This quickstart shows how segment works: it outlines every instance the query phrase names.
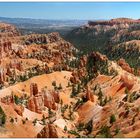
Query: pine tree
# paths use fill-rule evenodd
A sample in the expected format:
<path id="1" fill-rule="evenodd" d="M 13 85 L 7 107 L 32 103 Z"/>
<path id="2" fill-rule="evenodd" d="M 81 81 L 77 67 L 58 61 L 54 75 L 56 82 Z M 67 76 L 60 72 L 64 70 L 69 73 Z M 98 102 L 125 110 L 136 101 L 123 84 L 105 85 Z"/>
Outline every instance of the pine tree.
<path id="1" fill-rule="evenodd" d="M 113 113 L 110 117 L 110 124 L 113 124 L 116 120 L 116 118 L 114 114 Z"/>
<path id="2" fill-rule="evenodd" d="M 35 120 L 32 122 L 34 126 L 36 125 L 37 121 L 37 119 L 33 119 Z"/>
<path id="3" fill-rule="evenodd" d="M 60 82 L 58 89 L 61 90 L 62 88 L 62 86 Z"/>
<path id="4" fill-rule="evenodd" d="M 67 130 L 67 126 L 65 126 L 64 129 L 65 133 Z"/>
<path id="5" fill-rule="evenodd" d="M 6 116 L 2 108 L 1 107 L 0 105 L 0 126 L 3 126 L 5 124 L 6 120 Z"/>
<path id="6" fill-rule="evenodd" d="M 46 118 L 43 113 L 42 119 L 41 122 L 42 120 L 42 125 L 46 125 Z"/>
<path id="7" fill-rule="evenodd" d="M 14 119 L 12 117 L 10 120 L 11 123 L 14 123 Z"/>
<path id="8" fill-rule="evenodd" d="M 77 93 L 80 93 L 81 91 L 81 86 L 79 82 L 77 89 Z"/>

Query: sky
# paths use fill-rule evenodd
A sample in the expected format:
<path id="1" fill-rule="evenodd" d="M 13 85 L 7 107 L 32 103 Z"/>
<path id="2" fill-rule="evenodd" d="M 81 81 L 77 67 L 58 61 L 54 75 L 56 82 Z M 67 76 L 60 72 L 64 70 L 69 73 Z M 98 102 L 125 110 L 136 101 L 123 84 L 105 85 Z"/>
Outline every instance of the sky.
<path id="1" fill-rule="evenodd" d="M 114 18 L 123 17 L 138 19 L 140 18 L 140 2 L 0 2 L 0 16 L 3 17 L 9 17 L 26 18 L 45 19 L 87 19 L 85 20 L 94 19 L 110 19 Z"/>

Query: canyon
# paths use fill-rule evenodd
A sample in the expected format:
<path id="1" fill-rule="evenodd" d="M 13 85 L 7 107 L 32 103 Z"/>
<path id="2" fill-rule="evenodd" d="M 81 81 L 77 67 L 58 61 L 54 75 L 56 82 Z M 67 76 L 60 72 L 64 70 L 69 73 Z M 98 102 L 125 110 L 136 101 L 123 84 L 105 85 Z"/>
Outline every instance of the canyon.
<path id="1" fill-rule="evenodd" d="M 128 60 L 133 56 L 135 61 L 139 56 L 139 42 L 138 38 L 132 41 L 126 39 L 122 42 L 121 38 L 127 35 L 127 34 L 138 37 L 139 31 L 136 27 L 140 24 L 140 20 L 135 20 L 124 18 L 121 18 L 108 21 L 90 21 L 85 25 L 77 28 L 70 32 L 64 39 L 58 32 L 54 32 L 46 34 L 41 34 L 33 33 L 23 35 L 16 26 L 9 24 L 0 22 L 0 137 L 3 138 L 139 138 L 140 124 L 140 94 L 139 61 L 134 67 Z M 95 50 L 89 49 L 88 43 L 93 42 L 84 38 L 81 42 L 81 37 L 85 36 L 93 39 L 93 35 L 100 39 L 99 36 L 103 31 L 105 36 L 108 31 L 110 32 L 115 29 L 115 35 L 109 36 L 109 41 L 107 45 L 97 39 L 103 45 L 95 44 L 100 46 Z M 84 43 L 83 47 L 87 48 L 88 52 L 83 50 L 81 46 L 77 47 L 76 42 Z M 123 56 L 124 53 L 130 55 L 129 59 Z M 102 45 L 106 48 L 101 49 Z M 109 54 L 104 52 L 109 52 Z"/>

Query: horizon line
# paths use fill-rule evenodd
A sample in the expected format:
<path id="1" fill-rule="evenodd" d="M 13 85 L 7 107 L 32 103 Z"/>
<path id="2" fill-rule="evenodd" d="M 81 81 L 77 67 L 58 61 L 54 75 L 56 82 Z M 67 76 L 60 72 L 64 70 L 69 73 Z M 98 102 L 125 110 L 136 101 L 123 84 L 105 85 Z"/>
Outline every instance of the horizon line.
<path id="1" fill-rule="evenodd" d="M 68 20 L 79 20 L 83 21 L 96 20 L 108 20 L 122 18 L 126 18 L 135 20 L 139 20 L 140 18 L 136 18 L 126 17 L 117 17 L 113 18 L 112 16 L 112 18 L 100 19 L 69 19 L 71 18 L 67 19 L 56 19 L 58 18 L 54 19 L 40 18 L 26 17 L 6 17 L 0 16 L 0 18 L 4 18 L 17 19 L 21 19 L 34 20 L 62 20 L 60 21 L 65 20 L 63 21 Z"/>

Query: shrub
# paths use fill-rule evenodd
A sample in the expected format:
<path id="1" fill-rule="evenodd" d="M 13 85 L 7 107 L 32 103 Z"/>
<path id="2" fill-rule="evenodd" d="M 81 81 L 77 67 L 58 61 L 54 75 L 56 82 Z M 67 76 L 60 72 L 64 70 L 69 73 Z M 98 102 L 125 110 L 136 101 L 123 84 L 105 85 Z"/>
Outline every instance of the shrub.
<path id="1" fill-rule="evenodd" d="M 0 126 L 3 126 L 5 124 L 6 120 L 6 115 L 0 105 Z"/>
<path id="2" fill-rule="evenodd" d="M 78 124 L 77 129 L 78 131 L 82 131 L 83 130 L 85 125 L 83 124 L 85 123 L 79 123 L 79 126 Z"/>
<path id="3" fill-rule="evenodd" d="M 83 99 L 78 99 L 74 107 L 74 110 L 78 107 L 84 103 Z"/>
<path id="4" fill-rule="evenodd" d="M 42 121 L 42 125 L 46 125 L 46 116 L 45 118 L 44 113 L 41 120 Z"/>
<path id="5" fill-rule="evenodd" d="M 121 130 L 117 127 L 115 130 L 115 135 L 117 135 L 120 131 Z"/>
<path id="6" fill-rule="evenodd" d="M 53 117 L 54 113 L 52 112 L 50 108 L 48 110 L 49 118 Z"/>
<path id="7" fill-rule="evenodd" d="M 77 91 L 75 85 L 72 85 L 72 90 L 71 97 L 73 97 L 77 95 Z"/>
<path id="8" fill-rule="evenodd" d="M 67 126 L 65 126 L 64 129 L 65 133 L 67 130 Z"/>
<path id="9" fill-rule="evenodd" d="M 11 123 L 14 123 L 14 119 L 12 117 L 10 120 Z"/>
<path id="10" fill-rule="evenodd" d="M 20 102 L 20 100 L 18 96 L 14 95 L 14 102 L 18 105 Z"/>
<path id="11" fill-rule="evenodd" d="M 63 105 L 65 106 L 61 107 L 61 112 L 64 113 L 68 107 L 68 105 Z"/>
<path id="12" fill-rule="evenodd" d="M 105 125 L 106 126 L 101 127 L 100 134 L 104 136 L 103 137 L 107 138 L 111 138 L 112 136 L 110 132 L 110 128 L 109 127 Z"/>
<path id="13" fill-rule="evenodd" d="M 36 125 L 37 121 L 37 119 L 33 119 L 35 120 L 32 122 L 34 126 Z"/>
<path id="14" fill-rule="evenodd" d="M 125 94 L 128 94 L 129 92 L 128 88 L 125 89 Z"/>
<path id="15" fill-rule="evenodd" d="M 28 79 L 26 75 L 21 76 L 20 74 L 20 81 L 22 81 L 22 82 L 27 80 Z"/>
<path id="16" fill-rule="evenodd" d="M 22 120 L 22 124 L 25 124 L 27 122 L 24 120 Z"/>
<path id="17" fill-rule="evenodd" d="M 71 130 L 67 132 L 69 133 L 76 136 L 80 137 L 79 132 L 78 134 L 75 130 Z"/>
<path id="18" fill-rule="evenodd" d="M 85 125 L 85 129 L 87 129 L 88 133 L 88 134 L 92 132 L 93 127 L 92 122 L 92 120 L 90 121 Z"/>
<path id="19" fill-rule="evenodd" d="M 62 86 L 60 82 L 58 89 L 61 90 L 62 88 Z"/>
<path id="20" fill-rule="evenodd" d="M 52 84 L 52 86 L 56 87 L 56 81 L 53 81 Z"/>
<path id="21" fill-rule="evenodd" d="M 116 120 L 116 118 L 114 114 L 113 113 L 110 117 L 110 124 L 113 124 Z"/>
<path id="22" fill-rule="evenodd" d="M 28 121 L 28 120 L 27 116 L 25 120 Z"/>

